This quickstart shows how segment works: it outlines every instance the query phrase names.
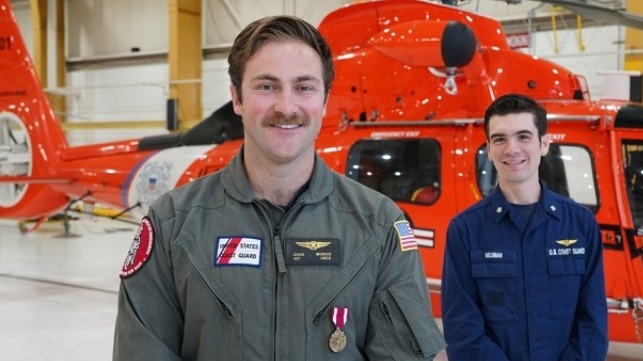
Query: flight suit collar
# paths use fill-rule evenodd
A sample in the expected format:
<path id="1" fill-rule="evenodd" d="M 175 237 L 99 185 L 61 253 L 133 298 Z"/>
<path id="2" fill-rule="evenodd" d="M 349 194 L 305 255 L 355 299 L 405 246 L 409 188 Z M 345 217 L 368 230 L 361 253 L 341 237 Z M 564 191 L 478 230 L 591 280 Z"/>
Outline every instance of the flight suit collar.
<path id="1" fill-rule="evenodd" d="M 327 165 L 321 157 L 317 154 L 315 154 L 315 162 L 309 188 L 306 192 L 303 193 L 301 199 L 306 203 L 316 203 L 324 199 L 330 195 L 332 191 L 335 177 L 334 173 Z"/>
<path id="2" fill-rule="evenodd" d="M 244 155 L 244 148 L 242 145 L 238 153 L 223 170 L 222 182 L 226 192 L 239 201 L 243 203 L 250 203 L 255 199 L 249 181 L 244 165 L 243 159 Z M 329 196 L 333 188 L 334 173 L 319 156 L 315 153 L 315 162 L 308 190 L 304 191 L 296 202 L 315 203 Z"/>
<path id="3" fill-rule="evenodd" d="M 222 181 L 225 191 L 231 196 L 240 202 L 245 203 L 251 203 L 254 197 L 244 165 L 243 158 L 244 150 L 244 146 L 242 145 L 237 155 L 235 155 L 224 169 L 222 176 Z"/>
<path id="4" fill-rule="evenodd" d="M 539 203 L 545 214 L 560 220 L 562 210 L 560 202 L 555 199 L 553 192 L 548 189 L 542 181 L 540 181 L 541 191 L 542 189 L 541 196 Z M 509 202 L 506 199 L 499 186 L 497 186 L 491 195 L 490 201 L 492 209 L 494 222 L 498 223 L 506 216 L 508 216 L 511 206 Z"/>

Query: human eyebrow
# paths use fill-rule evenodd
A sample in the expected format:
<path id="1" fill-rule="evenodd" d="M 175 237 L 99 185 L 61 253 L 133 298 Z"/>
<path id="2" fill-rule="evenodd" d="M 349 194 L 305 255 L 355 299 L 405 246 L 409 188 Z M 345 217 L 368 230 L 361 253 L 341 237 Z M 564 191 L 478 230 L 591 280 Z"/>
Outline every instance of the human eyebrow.
<path id="1" fill-rule="evenodd" d="M 518 136 L 533 136 L 534 133 L 530 130 L 526 129 L 522 130 L 520 130 L 513 133 L 513 135 Z M 489 137 L 489 139 L 500 138 L 506 138 L 508 134 L 500 133 L 492 133 Z"/>
<path id="2" fill-rule="evenodd" d="M 535 134 L 531 131 L 529 130 L 521 130 L 516 133 L 517 136 L 522 137 L 531 137 Z"/>
<path id="3" fill-rule="evenodd" d="M 280 80 L 275 76 L 268 74 L 260 74 L 251 78 L 249 84 L 252 89 L 263 92 L 270 92 L 274 91 L 280 87 Z"/>
<path id="4" fill-rule="evenodd" d="M 275 82 L 279 82 L 279 79 L 276 77 L 272 75 L 268 74 L 260 74 L 255 76 L 250 80 L 253 81 L 266 81 L 264 80 Z"/>
<path id="5" fill-rule="evenodd" d="M 507 136 L 506 135 L 502 133 L 494 133 L 489 136 L 489 138 L 490 140 L 503 139 Z"/>
<path id="6" fill-rule="evenodd" d="M 320 84 L 321 82 L 321 80 L 314 76 L 310 75 L 301 75 L 303 76 L 298 76 L 295 80 L 295 82 L 299 83 L 304 82 L 311 82 L 316 84 Z"/>

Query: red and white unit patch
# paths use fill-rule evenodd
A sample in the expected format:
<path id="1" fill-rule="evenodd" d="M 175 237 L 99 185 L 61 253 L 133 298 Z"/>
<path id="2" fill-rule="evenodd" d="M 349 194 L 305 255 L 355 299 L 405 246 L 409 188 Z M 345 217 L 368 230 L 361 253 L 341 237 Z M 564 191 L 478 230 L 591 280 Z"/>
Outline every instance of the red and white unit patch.
<path id="1" fill-rule="evenodd" d="M 148 261 L 153 249 L 154 239 L 153 229 L 150 221 L 147 217 L 142 220 L 136 235 L 131 245 L 121 271 L 120 278 L 126 278 L 132 276 Z"/>

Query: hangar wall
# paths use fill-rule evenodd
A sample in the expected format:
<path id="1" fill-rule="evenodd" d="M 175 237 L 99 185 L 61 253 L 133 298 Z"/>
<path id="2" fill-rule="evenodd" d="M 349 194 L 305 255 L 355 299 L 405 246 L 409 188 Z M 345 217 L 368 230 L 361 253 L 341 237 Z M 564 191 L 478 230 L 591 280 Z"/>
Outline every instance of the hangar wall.
<path id="1" fill-rule="evenodd" d="M 167 58 L 168 40 L 168 11 L 167 0 L 64 0 L 66 10 L 67 56 L 67 85 L 63 90 L 47 87 L 49 91 L 65 93 L 66 99 L 66 114 L 68 123 L 83 123 L 95 121 L 148 121 L 157 123 L 165 119 L 165 109 L 169 91 Z M 226 57 L 228 48 L 241 28 L 254 19 L 272 14 L 292 14 L 300 16 L 317 25 L 328 12 L 353 1 L 345 0 L 316 1 L 312 0 L 203 0 L 203 47 L 205 51 L 202 76 L 202 96 L 203 115 L 206 116 L 230 99 Z M 623 45 L 625 33 L 624 27 L 612 25 L 576 28 L 576 24 L 560 21 L 557 31 L 536 31 L 531 34 L 531 46 L 522 50 L 536 56 L 554 61 L 586 77 L 593 98 L 599 98 L 604 78 L 597 72 L 623 70 Z M 545 21 L 554 14 L 551 6 L 535 1 L 523 1 L 518 5 L 508 5 L 505 1 L 491 0 L 463 2 L 462 9 L 481 13 L 502 21 L 526 21 L 528 14 Z M 106 129 L 73 130 L 67 131 L 70 144 L 83 144 L 168 132 L 162 128 L 150 126 L 135 130 L 114 128 Z M 33 46 L 33 33 L 30 14 L 30 0 L 12 0 L 13 8 L 28 46 Z M 48 45 L 51 52 L 55 51 L 55 38 L 50 34 Z M 50 10 L 49 28 L 55 27 L 55 18 Z M 53 69 L 56 65 L 50 55 L 48 68 Z M 55 0 L 49 0 L 49 9 L 55 9 Z M 49 78 L 55 77 L 55 71 L 49 70 Z"/>

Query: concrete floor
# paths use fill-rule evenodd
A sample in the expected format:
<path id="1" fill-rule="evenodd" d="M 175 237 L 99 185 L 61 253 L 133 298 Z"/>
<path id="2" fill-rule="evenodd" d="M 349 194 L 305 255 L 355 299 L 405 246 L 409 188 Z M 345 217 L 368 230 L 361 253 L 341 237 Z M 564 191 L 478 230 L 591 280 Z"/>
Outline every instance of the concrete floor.
<path id="1" fill-rule="evenodd" d="M 74 361 L 111 361 L 113 330 L 120 270 L 137 226 L 104 219 L 80 219 L 72 222 L 70 230 L 77 237 L 61 237 L 64 228 L 61 223 L 44 224 L 37 232 L 21 234 L 15 221 L 0 220 L 0 360 L 7 361 L 59 360 Z M 614 361 L 643 360 L 643 345 L 611 343 L 607 360 Z M 435 360 L 444 361 L 447 357 L 442 353 Z"/>

